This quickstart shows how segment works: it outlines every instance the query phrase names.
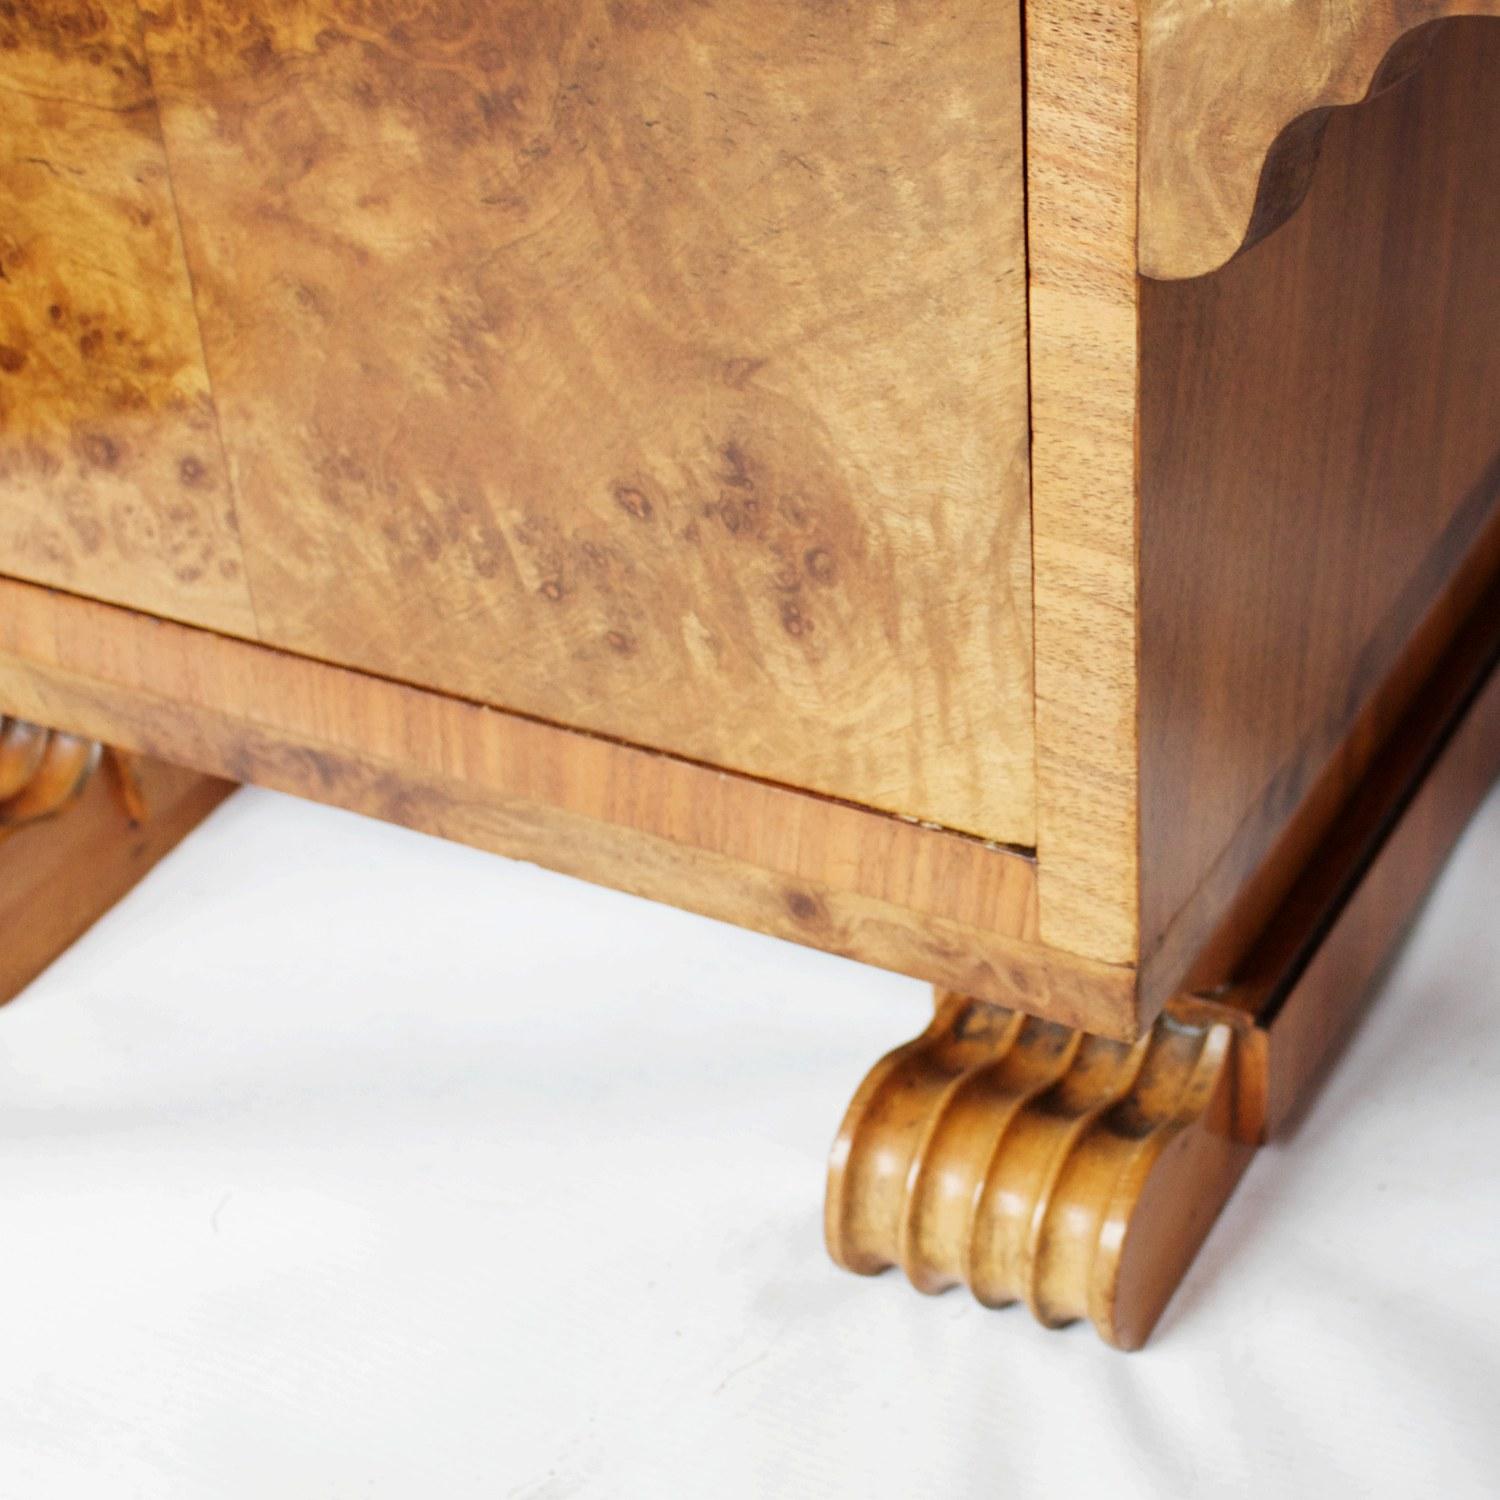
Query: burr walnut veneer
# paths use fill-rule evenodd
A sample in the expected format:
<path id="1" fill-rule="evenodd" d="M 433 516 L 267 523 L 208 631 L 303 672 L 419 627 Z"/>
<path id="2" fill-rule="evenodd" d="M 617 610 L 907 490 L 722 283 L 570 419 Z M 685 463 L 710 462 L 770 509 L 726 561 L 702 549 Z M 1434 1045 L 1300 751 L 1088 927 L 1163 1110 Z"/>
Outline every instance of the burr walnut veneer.
<path id="1" fill-rule="evenodd" d="M 1027 1299 L 1047 1323 L 1088 1315 L 1117 1344 L 1142 1342 L 1255 1144 L 1295 1109 L 1478 798 L 1500 769 L 1500 227 L 1500 8 L 1496 0 L 1028 0 L 697 0 L 25 0 L 0 7 L 0 891 L 11 994 L 229 790 L 249 781 L 344 805 L 933 981 L 941 994 L 932 1030 L 876 1067 L 839 1134 L 827 1197 L 830 1249 L 858 1271 L 900 1262 L 923 1290 L 965 1281 L 987 1302 Z"/>

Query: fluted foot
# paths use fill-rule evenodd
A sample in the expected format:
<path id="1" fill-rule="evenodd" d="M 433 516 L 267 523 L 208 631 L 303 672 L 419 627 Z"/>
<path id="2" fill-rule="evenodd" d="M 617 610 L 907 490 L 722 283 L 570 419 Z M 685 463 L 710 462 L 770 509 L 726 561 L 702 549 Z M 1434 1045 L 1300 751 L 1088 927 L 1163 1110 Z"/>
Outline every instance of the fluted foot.
<path id="1" fill-rule="evenodd" d="M 58 813 L 81 794 L 101 760 L 102 747 L 95 742 L 48 730 L 17 719 L 0 717 L 0 838 L 7 831 Z"/>
<path id="2" fill-rule="evenodd" d="M 1110 1041 L 983 1003 L 947 995 L 926 1034 L 879 1062 L 856 1094 L 832 1152 L 826 1206 L 826 1235 L 835 1262 L 864 1275 L 900 1265 L 917 1289 L 933 1294 L 963 1282 L 988 1306 L 1025 1300 L 1041 1323 L 1054 1327 L 1087 1316 L 1107 1341 L 1127 1350 L 1143 1344 L 1248 1160 L 1251 1148 L 1232 1140 L 1234 1031 L 1225 1023 L 1193 1025 L 1165 1017 L 1133 1046 Z"/>

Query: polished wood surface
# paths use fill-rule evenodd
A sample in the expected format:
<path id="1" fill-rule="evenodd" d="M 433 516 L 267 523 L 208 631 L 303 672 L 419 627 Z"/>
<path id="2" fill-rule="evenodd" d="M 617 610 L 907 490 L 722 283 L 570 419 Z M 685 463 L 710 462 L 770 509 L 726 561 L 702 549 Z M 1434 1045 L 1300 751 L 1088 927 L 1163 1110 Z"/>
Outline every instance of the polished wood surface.
<path id="1" fill-rule="evenodd" d="M 231 784 L 148 760 L 130 760 L 106 751 L 101 764 L 97 746 L 89 746 L 97 772 L 76 786 L 76 794 L 54 804 L 50 816 L 0 828 L 0 1003 L 11 1000 L 123 895 L 234 789 Z M 55 745 L 67 739 L 38 729 L 37 736 Z"/>
<path id="2" fill-rule="evenodd" d="M 1492 20 L 1443 22 L 1426 66 L 1381 98 L 1333 117 L 1308 203 L 1245 260 L 1179 286 L 1136 277 L 1155 197 L 1143 134 L 1171 100 L 1168 84 L 1151 84 L 1152 48 L 1174 33 L 1171 19 L 1148 8 L 1036 0 L 1027 9 L 1028 196 L 1031 315 L 1040 929 L 1047 941 L 1107 960 L 1146 965 L 1142 1013 L 1149 1017 L 1183 975 L 1240 881 L 1249 879 L 1365 704 L 1388 692 L 1402 616 L 1412 629 L 1442 598 L 1445 571 L 1479 532 L 1473 451 L 1494 442 L 1493 280 L 1488 261 L 1496 203 Z M 1264 666 L 1298 646 L 1305 606 L 1329 723 L 1315 720 L 1313 683 Z M 1376 572 L 1393 597 L 1385 620 L 1371 620 L 1377 591 L 1356 576 L 1364 555 L 1382 550 L 1369 518 L 1376 504 L 1395 513 Z M 1228 90 L 1279 87 L 1258 48 L 1244 46 L 1218 78 Z M 1216 678 L 1220 642 L 1237 657 L 1251 638 L 1265 645 L 1255 674 Z M 1362 419 L 1399 472 L 1392 483 L 1347 443 Z M 1175 832 L 1173 798 L 1200 790 L 1215 811 Z M 1304 784 L 1265 787 L 1277 763 L 1301 752 Z M 1336 390 L 1335 431 L 1320 440 L 1320 378 Z M 1284 527 L 1303 548 L 1285 577 L 1274 562 Z M 1174 701 L 1169 690 L 1181 658 L 1162 637 L 1179 639 L 1192 662 Z M 1312 536 L 1290 506 L 1296 492 L 1315 494 Z M 1208 775 L 1190 783 L 1177 774 L 1192 742 Z M 1187 183 L 1198 169 L 1189 132 L 1175 163 Z M 1194 740 L 1194 716 L 1213 713 L 1225 734 Z M 1173 547 L 1206 563 L 1202 573 L 1162 562 Z M 1449 513 L 1467 503 L 1470 526 L 1437 536 Z M 1300 447 L 1290 452 L 1275 422 L 1286 411 Z M 1322 62 L 1342 68 L 1350 62 L 1328 36 Z M 1261 527 L 1263 481 L 1272 485 L 1273 523 Z M 1236 550 L 1243 536 L 1255 561 L 1239 576 Z M 1400 47 L 1385 82 L 1417 60 Z M 1183 3 L 1194 19 L 1231 14 Z M 1345 668 L 1355 676 L 1354 702 L 1345 704 Z M 1429 441 L 1420 424 L 1443 408 Z M 1179 579 L 1191 596 L 1174 616 Z M 1257 601 L 1285 599 L 1280 615 Z M 1263 694 L 1280 700 L 1261 718 Z M 1317 546 L 1332 553 L 1309 569 Z"/>
<path id="3" fill-rule="evenodd" d="M 1138 949 L 1137 679 L 1136 566 L 1137 279 L 1135 275 L 1138 19 L 1132 0 L 1031 0 L 1027 7 L 1027 163 L 1031 330 L 1038 835 L 1043 940 L 1110 963 L 1134 962 Z"/>
<path id="4" fill-rule="evenodd" d="M 1023 74 L 1016 15 L 969 0 L 940 13 L 909 4 L 812 10 L 798 2 L 278 0 L 67 0 L 0 18 L 0 107 L 15 126 L 0 157 L 18 207 L 0 242 L 0 573 L 58 586 L 73 597 L 5 583 L 4 708 L 439 830 L 1123 1039 L 1138 1036 L 1185 978 L 1237 958 L 1296 878 L 1488 575 L 1499 427 L 1490 246 L 1500 230 L 1495 21 L 1445 20 L 1425 66 L 1375 100 L 1333 116 L 1298 213 L 1251 251 L 1190 282 L 1142 280 L 1148 121 L 1163 106 L 1162 39 L 1210 22 L 1184 8 L 1030 0 Z M 1252 57 L 1228 81 L 1253 94 Z M 1202 168 L 1183 126 L 1183 173 Z"/>
<path id="5" fill-rule="evenodd" d="M 836 1260 L 866 1274 L 898 1263 L 923 1292 L 965 1283 L 986 1304 L 1025 1300 L 1046 1325 L 1086 1317 L 1121 1348 L 1143 1343 L 1258 1143 L 1294 1118 L 1500 760 L 1500 23 L 1500 0 L 1045 0 L 823 5 L 787 0 L 49 0 L 0 17 L 0 711 L 0 999 L 31 978 L 241 780 L 344 806 L 933 981 L 940 995 L 930 1030 L 874 1068 L 844 1119 L 829 1174 L 826 1234 Z"/>
<path id="6" fill-rule="evenodd" d="M 473 0 L 446 5 L 338 0 L 113 0 L 104 10 L 70 0 L 23 21 L 0 67 L 50 93 L 3 95 L 27 275 L 11 292 L 10 475 L 24 502 L 0 527 L 0 570 L 1018 846 L 1035 842 L 1019 16 L 975 0 L 939 11 L 914 3 L 811 10 L 800 1 Z M 75 74 L 99 96 L 74 102 Z"/>
<path id="7" fill-rule="evenodd" d="M 1496 673 L 1489 688 L 1442 757 L 1441 772 L 1422 786 L 1373 867 L 1308 962 L 1295 987 L 1286 996 L 1278 995 L 1262 1026 L 1267 1042 L 1265 1131 L 1269 1136 L 1296 1122 L 1316 1085 L 1334 1062 L 1365 1009 L 1392 950 L 1393 939 L 1406 933 L 1435 877 L 1481 801 L 1500 778 L 1500 673 Z M 1431 1023 L 1431 1016 L 1411 1016 L 1414 1029 Z M 1265 977 L 1257 973 L 1246 977 L 1253 990 Z"/>
<path id="8" fill-rule="evenodd" d="M 54 731 L 14 718 L 0 718 L 0 840 L 12 831 L 53 816 L 65 809 L 81 794 L 98 766 L 102 750 L 97 742 Z"/>
<path id="9" fill-rule="evenodd" d="M 0 581 L 0 699 L 20 713 L 215 774 L 333 803 L 982 996 L 994 996 L 1113 1035 L 1133 1036 L 1138 1028 L 1133 969 L 1099 964 L 1037 943 L 1035 861 L 1011 850 L 693 763 L 16 582 Z"/>
<path id="10" fill-rule="evenodd" d="M 928 1032 L 878 1063 L 855 1096 L 832 1153 L 825 1226 L 830 1252 L 841 1267 L 870 1275 L 899 1263 L 918 1290 L 932 1294 L 962 1283 L 990 1307 L 1023 1300 L 1048 1327 L 1088 1316 L 1106 1340 L 1126 1350 L 1142 1346 L 1254 1149 L 1234 1138 L 1235 1028 L 1217 1020 L 1199 1026 L 1164 1018 L 1134 1046 L 1107 1041 L 991 1005 L 946 995 Z"/>
<path id="11" fill-rule="evenodd" d="M 219 441 L 168 173 L 133 0 L 47 0 L 0 11 L 0 366 L 0 570 L 228 631 L 255 633 L 230 488 Z"/>
<path id="12" fill-rule="evenodd" d="M 1308 201 L 1279 232 L 1213 276 L 1187 283 L 1143 283 L 1141 306 L 1141 733 L 1142 962 L 1145 1009 L 1170 994 L 1233 904 L 1291 831 L 1295 836 L 1277 859 L 1283 878 L 1294 877 L 1441 652 L 1462 603 L 1500 569 L 1500 310 L 1494 252 L 1500 241 L 1500 193 L 1475 189 L 1500 181 L 1500 24 L 1454 21 L 1436 37 L 1428 65 L 1379 99 L 1333 118 Z"/>
<path id="13" fill-rule="evenodd" d="M 1167 280 L 1212 272 L 1295 211 L 1316 159 L 1323 118 L 1328 110 L 1357 103 L 1419 63 L 1429 39 L 1412 34 L 1428 24 L 1463 16 L 1500 17 L 1498 0 L 1238 0 L 1230 6 L 1202 0 L 1142 0 L 1139 263 L 1143 274 Z"/>
<path id="14" fill-rule="evenodd" d="M 1261 1096 L 1254 1118 L 1260 1135 L 1275 1134 L 1301 1106 L 1359 1017 L 1393 944 L 1404 932 L 1470 816 L 1500 777 L 1500 581 L 1498 576 L 1453 635 L 1453 641 L 1311 856 L 1304 859 L 1299 878 L 1245 955 L 1203 979 L 1225 1006 L 1254 1019 L 1260 1042 L 1259 1055 L 1243 1050 L 1240 1061 L 1256 1074 L 1242 1081 L 1241 1101 Z"/>

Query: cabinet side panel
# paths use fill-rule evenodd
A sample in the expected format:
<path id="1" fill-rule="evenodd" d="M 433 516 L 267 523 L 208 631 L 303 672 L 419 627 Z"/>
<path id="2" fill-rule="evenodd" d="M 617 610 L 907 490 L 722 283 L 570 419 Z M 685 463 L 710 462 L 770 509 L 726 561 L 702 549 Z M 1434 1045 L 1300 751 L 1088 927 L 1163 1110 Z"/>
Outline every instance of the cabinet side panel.
<path id="1" fill-rule="evenodd" d="M 1500 499 L 1500 96 L 1500 22 L 1450 21 L 1426 67 L 1379 99 L 1333 115 L 1307 202 L 1287 225 L 1225 268 L 1195 281 L 1142 284 L 1142 730 L 1143 960 L 1148 990 L 1172 986 L 1254 877 L 1274 896 L 1273 850 L 1311 844 L 1319 821 L 1356 779 L 1438 649 L 1464 575 L 1483 576 Z"/>
<path id="2" fill-rule="evenodd" d="M 148 47 L 265 640 L 278 646 L 1008 843 L 1035 842 L 1019 15 L 987 1 L 826 4 L 805 0 L 381 0 L 143 0 Z"/>

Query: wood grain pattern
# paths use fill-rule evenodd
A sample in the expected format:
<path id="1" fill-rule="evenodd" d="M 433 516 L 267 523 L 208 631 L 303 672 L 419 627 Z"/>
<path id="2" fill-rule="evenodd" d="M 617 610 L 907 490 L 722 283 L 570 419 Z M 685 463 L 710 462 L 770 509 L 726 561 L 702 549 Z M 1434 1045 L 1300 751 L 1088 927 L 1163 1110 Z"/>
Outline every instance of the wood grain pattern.
<path id="1" fill-rule="evenodd" d="M 1359 1022 L 1396 941 L 1406 934 L 1433 882 L 1479 804 L 1500 778 L 1500 675 L 1496 675 L 1396 829 L 1372 869 L 1288 995 L 1282 998 L 1263 1023 L 1267 1043 L 1265 1133 L 1275 1134 L 1293 1122 Z M 1431 1017 L 1413 1015 L 1414 1028 L 1427 1023 Z M 1248 984 L 1262 977 L 1250 974 Z"/>
<path id="2" fill-rule="evenodd" d="M 207 772 L 329 802 L 881 966 L 1126 1038 L 1138 1034 L 1133 971 L 1045 948 L 1037 943 L 1035 866 L 1032 859 L 1002 847 L 402 685 L 0 579 L 0 701 L 13 711 Z"/>
<path id="3" fill-rule="evenodd" d="M 1405 934 L 1425 895 L 1476 807 L 1500 778 L 1500 577 L 1497 573 L 1377 756 L 1279 908 L 1246 954 L 1214 979 L 1220 1010 L 1230 1006 L 1255 1021 L 1256 1043 L 1241 1050 L 1241 1101 L 1260 1099 L 1241 1127 L 1242 1138 L 1256 1141 L 1279 1131 L 1297 1112 L 1357 1022 L 1393 945 Z"/>
<path id="4" fill-rule="evenodd" d="M 1500 567 L 1500 299 L 1495 296 L 1494 246 L 1500 242 L 1500 193 L 1475 190 L 1500 181 L 1500 26 L 1455 20 L 1436 38 L 1431 62 L 1397 89 L 1333 120 L 1308 202 L 1279 233 L 1207 279 L 1142 286 L 1141 478 L 1142 960 L 1146 1010 L 1172 990 L 1235 901 L 1290 831 L 1296 848 L 1274 862 L 1294 878 L 1421 682 L 1477 591 Z"/>
<path id="5" fill-rule="evenodd" d="M 805 0 L 477 0 L 436 6 L 427 0 L 145 0 L 147 42 L 264 641 L 1020 846 L 1034 842 L 1019 29 L 1017 13 L 984 3 L 811 5 Z"/>
<path id="6" fill-rule="evenodd" d="M 45 5 L 8 6 L 0 14 L 0 339 L 0 556 L 7 572 L 226 630 L 254 633 L 253 617 L 135 10 L 131 0 L 51 0 Z"/>
<path id="7" fill-rule="evenodd" d="M 1139 257 L 1142 274 L 1163 279 L 1194 277 L 1220 267 L 1292 208 L 1315 155 L 1319 121 L 1307 115 L 1355 103 L 1404 70 L 1406 59 L 1387 69 L 1392 51 L 1413 29 L 1456 16 L 1500 16 L 1498 0 L 1238 0 L 1232 5 L 1193 0 L 1142 0 L 1140 203 Z M 1257 194 L 1267 191 L 1285 197 L 1257 223 Z M 1305 160 L 1272 161 L 1269 184 L 1266 165 L 1280 142 Z"/>
<path id="8" fill-rule="evenodd" d="M 1137 18 L 1133 1 L 1031 0 L 1027 7 L 1028 181 L 1031 331 L 1038 822 L 1042 936 L 1046 942 L 1113 963 L 1134 962 L 1138 942 L 1138 905 L 1136 529 L 1137 295 L 1135 270 Z"/>
<path id="9" fill-rule="evenodd" d="M 1222 1021 L 1192 1026 L 1166 1017 L 1131 1047 L 959 997 L 945 996 L 927 1033 L 879 1062 L 855 1096 L 833 1149 L 826 1202 L 826 1235 L 832 1257 L 847 1269 L 871 1275 L 899 1263 L 917 1289 L 931 1294 L 962 1283 L 990 1307 L 1025 1300 L 1041 1323 L 1053 1327 L 1087 1316 L 1107 1341 L 1128 1350 L 1142 1346 L 1254 1150 L 1233 1138 L 1236 1030 Z"/>
<path id="10" fill-rule="evenodd" d="M 0 1004 L 12 999 L 114 904 L 234 789 L 230 784 L 148 760 L 134 763 L 126 783 L 120 759 L 111 756 L 62 815 L 0 834 Z"/>

